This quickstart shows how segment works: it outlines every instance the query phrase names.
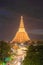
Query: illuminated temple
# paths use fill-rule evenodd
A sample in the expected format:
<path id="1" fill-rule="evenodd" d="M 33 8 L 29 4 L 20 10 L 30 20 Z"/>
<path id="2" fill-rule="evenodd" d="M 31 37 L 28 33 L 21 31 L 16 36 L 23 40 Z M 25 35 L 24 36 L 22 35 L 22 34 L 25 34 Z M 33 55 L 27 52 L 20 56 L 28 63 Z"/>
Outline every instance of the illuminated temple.
<path id="1" fill-rule="evenodd" d="M 21 16 L 21 18 L 19 28 L 15 36 L 12 40 L 12 41 L 9 42 L 11 43 L 23 43 L 29 41 L 30 41 L 30 39 L 25 29 L 23 20 L 23 16 Z"/>

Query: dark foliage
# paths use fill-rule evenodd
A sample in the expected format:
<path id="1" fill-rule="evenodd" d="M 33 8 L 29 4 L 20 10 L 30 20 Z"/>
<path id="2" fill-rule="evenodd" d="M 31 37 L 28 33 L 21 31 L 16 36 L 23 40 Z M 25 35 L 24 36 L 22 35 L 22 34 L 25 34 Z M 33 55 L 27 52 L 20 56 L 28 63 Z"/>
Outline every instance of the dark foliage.
<path id="1" fill-rule="evenodd" d="M 0 41 L 0 61 L 4 61 L 5 58 L 10 56 L 10 51 L 11 47 L 10 49 L 10 44 L 6 42 L 2 41 Z"/>
<path id="2" fill-rule="evenodd" d="M 43 65 L 43 42 L 41 42 L 41 41 L 39 42 L 39 41 L 37 42 L 38 45 L 35 46 L 34 45 L 29 46 L 28 51 L 27 51 L 27 54 L 23 62 L 23 65 Z M 40 44 L 39 44 L 40 43 Z"/>

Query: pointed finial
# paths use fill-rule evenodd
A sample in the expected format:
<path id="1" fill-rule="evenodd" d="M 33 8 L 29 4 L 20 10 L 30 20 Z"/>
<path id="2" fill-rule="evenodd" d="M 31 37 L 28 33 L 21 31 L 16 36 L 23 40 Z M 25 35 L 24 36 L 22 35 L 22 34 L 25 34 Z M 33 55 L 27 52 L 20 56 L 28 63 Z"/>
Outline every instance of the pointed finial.
<path id="1" fill-rule="evenodd" d="M 24 26 L 23 20 L 23 16 L 21 16 L 20 24 L 20 28 L 23 28 Z"/>
<path id="2" fill-rule="evenodd" d="M 23 16 L 21 16 L 21 19 L 23 19 Z"/>

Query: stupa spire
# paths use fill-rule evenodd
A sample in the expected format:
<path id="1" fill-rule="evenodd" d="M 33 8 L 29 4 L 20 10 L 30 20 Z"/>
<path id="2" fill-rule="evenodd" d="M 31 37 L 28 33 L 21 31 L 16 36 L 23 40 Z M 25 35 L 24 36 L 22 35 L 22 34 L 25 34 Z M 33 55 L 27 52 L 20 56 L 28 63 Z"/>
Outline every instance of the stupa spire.
<path id="1" fill-rule="evenodd" d="M 19 43 L 23 43 L 27 41 L 30 41 L 30 39 L 26 31 L 25 30 L 25 29 L 23 21 L 23 16 L 21 16 L 19 29 L 18 30 L 15 36 L 11 42 L 12 44 L 14 42 Z"/>
<path id="2" fill-rule="evenodd" d="M 24 26 L 23 20 L 23 16 L 21 16 L 20 24 L 20 28 L 23 28 Z"/>

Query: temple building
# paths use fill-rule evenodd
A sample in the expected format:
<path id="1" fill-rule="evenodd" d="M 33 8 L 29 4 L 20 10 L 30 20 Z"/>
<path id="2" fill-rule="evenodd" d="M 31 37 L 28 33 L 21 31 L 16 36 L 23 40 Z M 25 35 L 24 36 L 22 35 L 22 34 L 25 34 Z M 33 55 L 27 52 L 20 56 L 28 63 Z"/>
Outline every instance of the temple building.
<path id="1" fill-rule="evenodd" d="M 30 38 L 27 33 L 25 29 L 23 20 L 23 16 L 21 16 L 19 28 L 15 36 L 10 42 L 11 43 L 24 43 L 31 40 L 30 39 Z"/>

